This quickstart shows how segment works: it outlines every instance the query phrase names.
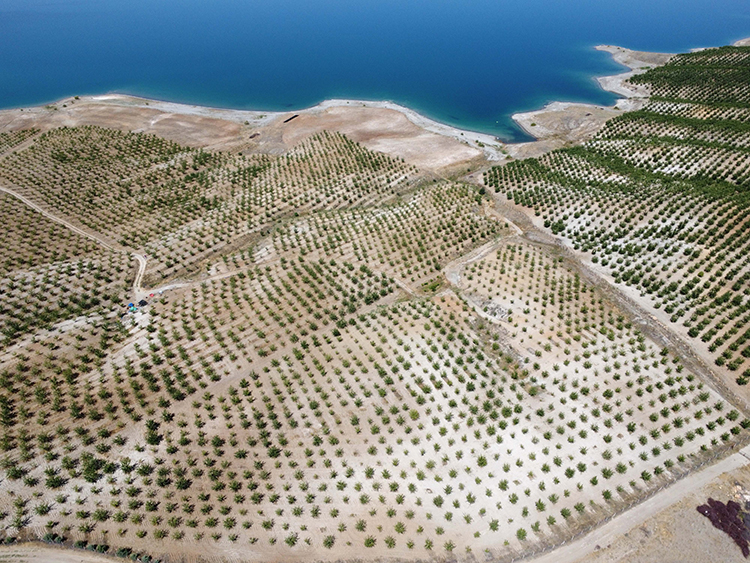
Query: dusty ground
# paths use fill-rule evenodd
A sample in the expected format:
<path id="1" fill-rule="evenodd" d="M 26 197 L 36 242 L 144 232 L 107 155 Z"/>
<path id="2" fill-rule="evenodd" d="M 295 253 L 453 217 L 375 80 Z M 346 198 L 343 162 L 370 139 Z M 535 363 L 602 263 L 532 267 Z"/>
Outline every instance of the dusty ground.
<path id="1" fill-rule="evenodd" d="M 111 562 L 114 558 L 106 557 L 80 550 L 74 550 L 56 549 L 37 543 L 29 543 L 14 546 L 4 547 L 0 547 L 0 562 L 25 563 L 104 563 Z"/>
<path id="2" fill-rule="evenodd" d="M 323 130 L 335 130 L 341 132 L 370 149 L 403 159 L 407 162 L 420 168 L 447 173 L 462 167 L 473 167 L 484 159 L 480 148 L 462 143 L 453 138 L 424 130 L 409 120 L 404 114 L 392 109 L 381 108 L 337 106 L 303 113 L 286 124 L 280 118 L 262 132 L 260 137 L 277 134 L 285 147 L 293 146 L 306 137 Z"/>
<path id="3" fill-rule="evenodd" d="M 641 70 L 665 64 L 675 54 L 637 51 L 617 46 L 609 45 L 601 45 L 594 47 L 598 50 L 607 52 L 611 54 L 615 61 L 634 70 Z"/>
<path id="4" fill-rule="evenodd" d="M 715 561 L 731 562 L 744 560 L 739 549 L 728 536 L 713 527 L 708 519 L 699 514 L 695 508 L 710 497 L 720 501 L 737 500 L 735 485 L 740 484 L 745 490 L 750 483 L 750 467 L 747 448 L 678 481 L 631 510 L 620 515 L 581 538 L 542 555 L 527 559 L 531 563 L 684 563 Z"/>
<path id="5" fill-rule="evenodd" d="M 150 133 L 188 146 L 222 150 L 280 154 L 310 135 L 323 130 L 340 131 L 370 149 L 403 159 L 408 163 L 430 172 L 446 175 L 483 163 L 487 159 L 502 159 L 502 145 L 489 135 L 461 131 L 433 122 L 407 109 L 387 103 L 367 103 L 337 100 L 294 113 L 274 113 L 206 108 L 142 99 L 119 95 L 107 95 L 66 99 L 48 106 L 0 111 L 0 130 L 14 130 L 33 127 L 45 130 L 62 126 L 93 125 L 122 130 Z"/>
<path id="6" fill-rule="evenodd" d="M 708 561 L 736 562 L 745 561 L 739 549 L 727 535 L 712 526 L 709 520 L 698 513 L 696 507 L 711 497 L 722 502 L 734 499 L 734 488 L 737 483 L 747 488 L 750 484 L 750 467 L 746 466 L 724 474 L 704 487 L 687 495 L 679 502 L 660 512 L 639 525 L 634 527 L 611 544 L 604 546 L 591 555 L 578 560 L 579 563 L 650 563 L 656 561 L 664 563 L 702 563 Z"/>
<path id="7" fill-rule="evenodd" d="M 610 53 L 615 61 L 631 69 L 631 71 L 617 75 L 597 78 L 597 80 L 604 89 L 629 98 L 648 97 L 648 90 L 642 86 L 626 84 L 627 79 L 636 74 L 641 73 L 653 67 L 662 65 L 669 61 L 673 54 L 635 51 L 616 46 L 606 45 L 600 45 L 595 49 Z"/>
<path id="8" fill-rule="evenodd" d="M 48 106 L 26 109 L 8 110 L 0 112 L 0 130 L 11 130 L 34 127 L 44 130 L 62 126 L 96 125 L 115 129 L 151 133 L 192 147 L 230 148 L 241 141 L 242 127 L 237 123 L 222 119 L 185 113 L 170 112 L 150 107 L 150 102 L 138 101 L 124 97 L 89 97 L 77 100 L 69 99 Z"/>
<path id="9" fill-rule="evenodd" d="M 553 102 L 541 110 L 514 115 L 513 119 L 528 133 L 536 137 L 539 141 L 509 146 L 509 153 L 519 159 L 535 157 L 551 150 L 579 143 L 593 136 L 604 124 L 607 120 L 622 113 L 618 109 L 579 103 Z"/>

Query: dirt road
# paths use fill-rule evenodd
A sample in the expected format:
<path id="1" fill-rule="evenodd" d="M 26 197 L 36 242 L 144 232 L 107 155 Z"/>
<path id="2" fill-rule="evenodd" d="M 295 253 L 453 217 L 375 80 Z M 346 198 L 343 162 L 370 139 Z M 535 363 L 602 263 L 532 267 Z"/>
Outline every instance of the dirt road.
<path id="1" fill-rule="evenodd" d="M 133 253 L 134 258 L 139 262 L 139 267 L 138 271 L 134 280 L 133 289 L 134 299 L 137 303 L 143 293 L 141 286 L 147 263 L 147 258 L 143 255 Z"/>
<path id="2" fill-rule="evenodd" d="M 635 507 L 620 515 L 581 538 L 538 557 L 530 557 L 522 560 L 530 563 L 574 563 L 597 550 L 599 546 L 606 546 L 659 512 L 678 502 L 687 495 L 704 487 L 723 474 L 750 464 L 750 446 L 702 470 L 697 471 L 668 487 Z"/>
<path id="3" fill-rule="evenodd" d="M 6 186 L 0 186 L 0 192 L 10 195 L 50 220 L 60 224 L 77 234 L 87 238 L 99 244 L 108 250 L 118 252 L 126 252 L 128 251 L 115 247 L 102 237 L 92 232 L 80 228 L 66 220 L 51 213 L 24 196 Z M 140 299 L 143 293 L 141 286 L 147 263 L 146 257 L 136 253 L 130 253 L 139 263 L 139 268 L 136 274 L 133 285 L 133 294 L 136 301 Z"/>
<path id="4" fill-rule="evenodd" d="M 8 562 L 19 563 L 110 563 L 114 559 L 81 550 L 71 550 L 49 547 L 40 543 L 25 543 L 13 546 L 4 546 L 0 547 L 0 563 Z"/>
<path id="5" fill-rule="evenodd" d="M 47 211 L 24 196 L 5 186 L 0 186 L 0 191 L 9 195 L 19 200 L 26 205 L 49 219 L 62 225 L 74 232 L 96 242 L 109 250 L 118 250 L 102 238 L 90 232 L 84 230 L 61 218 Z"/>
<path id="6" fill-rule="evenodd" d="M 460 289 L 462 282 L 462 272 L 466 265 L 482 259 L 502 244 L 509 236 L 501 236 L 479 247 L 447 264 L 443 270 L 443 272 L 448 282 Z"/>

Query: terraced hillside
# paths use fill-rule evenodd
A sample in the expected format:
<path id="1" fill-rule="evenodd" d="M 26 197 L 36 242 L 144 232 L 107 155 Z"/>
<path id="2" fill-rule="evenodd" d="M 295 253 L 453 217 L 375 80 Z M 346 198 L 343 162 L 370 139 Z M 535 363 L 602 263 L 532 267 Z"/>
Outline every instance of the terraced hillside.
<path id="1" fill-rule="evenodd" d="M 0 134 L 0 218 L 8 227 L 0 249 L 0 472 L 0 539 L 6 542 L 35 539 L 142 561 L 407 559 L 488 557 L 501 562 L 553 545 L 587 530 L 748 441 L 746 412 L 679 354 L 645 333 L 605 285 L 592 282 L 575 258 L 519 232 L 481 187 L 427 175 L 397 159 L 370 151 L 339 133 L 317 132 L 284 154 L 244 154 L 193 149 L 150 135 L 89 126 Z M 643 111 L 619 117 L 588 145 L 489 170 L 485 182 L 517 204 L 535 207 L 537 221 L 572 244 L 617 283 L 653 296 L 655 309 L 691 321 L 687 333 L 710 317 L 697 336 L 717 328 L 710 346 L 734 329 L 734 346 L 746 308 L 742 196 L 745 179 L 741 89 L 716 101 L 686 102 L 714 74 L 742 67 L 745 50 L 719 50 L 690 55 L 641 76 L 658 94 Z M 679 78 L 688 64 L 708 69 L 698 84 Z M 723 370 L 746 350 L 738 343 Z"/>
<path id="2" fill-rule="evenodd" d="M 670 62 L 631 79 L 650 88 L 652 97 L 644 109 L 610 120 L 596 138 L 582 146 L 553 152 L 538 159 L 519 162 L 486 172 L 485 182 L 516 205 L 533 209 L 536 224 L 565 239 L 584 259 L 634 296 L 646 297 L 655 315 L 683 335 L 728 380 L 742 386 L 750 382 L 750 313 L 749 222 L 750 184 L 750 48 L 726 47 L 677 56 Z"/>

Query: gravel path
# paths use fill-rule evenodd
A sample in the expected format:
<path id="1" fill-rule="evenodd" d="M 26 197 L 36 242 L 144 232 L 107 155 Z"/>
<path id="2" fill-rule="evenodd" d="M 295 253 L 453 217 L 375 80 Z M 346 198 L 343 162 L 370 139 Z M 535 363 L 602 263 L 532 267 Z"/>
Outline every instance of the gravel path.
<path id="1" fill-rule="evenodd" d="M 650 498 L 579 539 L 536 558 L 525 559 L 529 563 L 573 563 L 597 550 L 599 546 L 606 546 L 656 514 L 680 501 L 687 495 L 704 487 L 723 474 L 750 464 L 750 446 L 702 470 L 697 471 L 664 489 Z"/>

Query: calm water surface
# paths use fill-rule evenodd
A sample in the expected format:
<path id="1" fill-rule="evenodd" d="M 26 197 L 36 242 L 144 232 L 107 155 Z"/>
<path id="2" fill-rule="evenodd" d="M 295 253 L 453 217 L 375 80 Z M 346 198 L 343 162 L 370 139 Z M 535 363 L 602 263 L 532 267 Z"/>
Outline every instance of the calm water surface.
<path id="1" fill-rule="evenodd" d="M 513 112 L 538 108 L 551 100 L 611 103 L 615 97 L 601 90 L 591 77 L 621 70 L 607 55 L 591 50 L 596 43 L 611 43 L 641 50 L 676 52 L 696 47 L 726 44 L 750 35 L 750 1 L 742 0 L 427 0 L 0 0 L 0 108 L 36 105 L 71 95 L 96 94 L 114 91 L 187 103 L 247 109 L 276 110 L 300 109 L 334 97 L 395 101 L 450 125 L 494 134 L 510 141 L 526 138 L 509 120 Z"/>

